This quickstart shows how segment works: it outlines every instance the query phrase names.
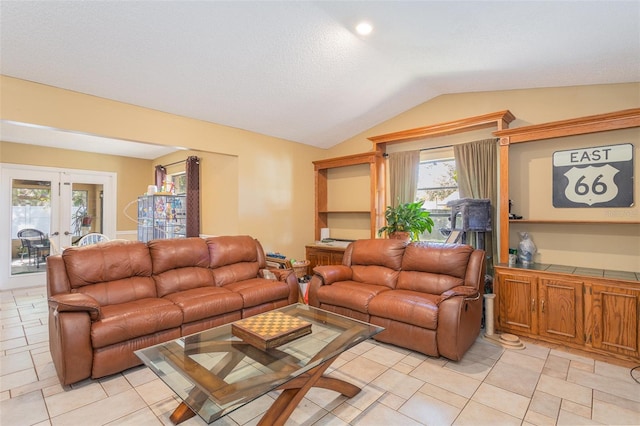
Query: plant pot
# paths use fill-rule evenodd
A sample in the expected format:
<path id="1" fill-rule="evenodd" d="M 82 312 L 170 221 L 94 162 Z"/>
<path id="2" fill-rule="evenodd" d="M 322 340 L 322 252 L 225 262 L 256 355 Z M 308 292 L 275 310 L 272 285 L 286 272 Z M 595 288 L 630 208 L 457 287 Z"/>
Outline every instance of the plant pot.
<path id="1" fill-rule="evenodd" d="M 399 232 L 395 232 L 388 235 L 389 239 L 395 239 L 409 242 L 411 237 L 409 232 L 403 232 L 397 231 Z"/>

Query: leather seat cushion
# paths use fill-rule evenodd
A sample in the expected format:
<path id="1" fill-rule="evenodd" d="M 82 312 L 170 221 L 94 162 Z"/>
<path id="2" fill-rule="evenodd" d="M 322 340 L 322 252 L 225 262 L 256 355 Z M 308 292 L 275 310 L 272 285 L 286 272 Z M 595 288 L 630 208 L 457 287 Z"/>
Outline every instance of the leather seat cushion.
<path id="1" fill-rule="evenodd" d="M 246 308 L 273 301 L 284 299 L 288 299 L 290 291 L 288 284 L 286 282 L 259 278 L 254 278 L 228 284 L 222 288 L 238 293 L 242 297 L 244 309 Z"/>
<path id="2" fill-rule="evenodd" d="M 386 318 L 421 327 L 423 328 L 435 330 L 437 326 L 438 313 L 437 296 L 406 290 L 393 290 L 381 294 L 372 299 L 369 305 L 369 312 L 372 317 L 377 317 Z"/>
<path id="3" fill-rule="evenodd" d="M 382 293 L 392 292 L 388 287 L 381 285 L 368 284 L 354 281 L 340 281 L 328 286 L 321 286 L 316 293 L 320 304 L 333 305 L 348 308 L 365 314 L 369 312 L 368 310 L 370 302 L 376 296 Z"/>
<path id="4" fill-rule="evenodd" d="M 185 323 L 196 321 L 216 315 L 219 315 L 241 310 L 243 306 L 243 300 L 240 295 L 226 289 L 215 287 L 202 287 L 171 294 L 163 297 L 180 307 L 183 313 Z"/>
<path id="5" fill-rule="evenodd" d="M 93 323 L 91 329 L 91 340 L 93 348 L 98 348 L 152 334 L 161 331 L 179 327 L 183 321 L 183 314 L 179 307 L 167 300 L 153 298 L 151 299 L 142 299 L 114 305 L 101 306 L 101 319 Z"/>

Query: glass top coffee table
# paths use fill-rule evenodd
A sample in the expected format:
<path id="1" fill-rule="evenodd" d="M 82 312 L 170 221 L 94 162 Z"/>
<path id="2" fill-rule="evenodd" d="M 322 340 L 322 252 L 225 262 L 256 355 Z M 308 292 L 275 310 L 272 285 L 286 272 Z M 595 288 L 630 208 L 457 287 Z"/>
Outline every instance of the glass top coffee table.
<path id="1" fill-rule="evenodd" d="M 192 417 L 198 413 L 208 424 L 274 389 L 282 389 L 280 395 L 260 421 L 260 425 L 283 425 L 311 387 L 319 387 L 336 391 L 348 397 L 354 397 L 360 390 L 356 385 L 323 374 L 335 359 L 346 350 L 384 330 L 376 326 L 301 304 L 296 304 L 252 317 L 252 321 L 264 321 L 282 313 L 299 321 L 310 324 L 310 331 L 289 341 L 285 338 L 271 343 L 271 348 L 266 349 L 249 336 L 243 340 L 236 336 L 238 322 L 221 326 L 175 340 L 136 351 L 136 355 L 162 379 L 183 401 L 171 415 L 171 420 L 175 425 Z"/>

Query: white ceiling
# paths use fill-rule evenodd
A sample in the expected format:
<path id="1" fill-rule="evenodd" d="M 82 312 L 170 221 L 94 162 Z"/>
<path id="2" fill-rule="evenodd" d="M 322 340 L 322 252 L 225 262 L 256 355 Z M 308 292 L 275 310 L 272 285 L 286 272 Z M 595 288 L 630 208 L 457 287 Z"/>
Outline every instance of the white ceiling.
<path id="1" fill-rule="evenodd" d="M 640 1 L 341 1 L 337 2 L 285 1 L 0 1 L 0 72 L 6 75 L 325 148 L 334 145 L 434 97 L 448 93 L 640 81 Z M 373 24 L 374 31 L 367 39 L 354 34 L 353 27 L 364 18 Z"/>
<path id="2" fill-rule="evenodd" d="M 0 119 L 0 139 L 9 142 L 55 147 L 73 150 L 146 159 L 151 160 L 185 148 L 128 141 L 97 136 L 83 133 L 13 122 Z"/>

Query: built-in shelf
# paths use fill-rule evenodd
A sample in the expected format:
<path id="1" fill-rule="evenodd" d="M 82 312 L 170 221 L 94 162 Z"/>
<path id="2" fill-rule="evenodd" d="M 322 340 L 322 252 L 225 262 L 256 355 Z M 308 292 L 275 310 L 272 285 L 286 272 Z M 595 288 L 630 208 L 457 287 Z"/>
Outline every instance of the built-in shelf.
<path id="1" fill-rule="evenodd" d="M 513 224 L 514 223 L 544 224 L 608 224 L 623 225 L 627 224 L 632 225 L 636 225 L 640 224 L 640 221 L 614 221 L 592 220 L 556 220 L 534 219 L 510 219 L 509 222 Z"/>
<path id="2" fill-rule="evenodd" d="M 502 129 L 492 133 L 499 138 L 500 150 L 500 159 L 499 194 L 500 204 L 498 208 L 500 225 L 499 234 L 499 263 L 506 263 L 508 259 L 509 239 L 509 226 L 514 223 L 551 224 L 638 224 L 638 221 L 568 220 L 537 220 L 527 219 L 509 220 L 509 149 L 511 144 L 534 142 L 542 140 L 610 131 L 636 127 L 640 127 L 640 108 L 626 110 L 571 119 L 509 129 Z"/>
<path id="3" fill-rule="evenodd" d="M 359 154 L 314 161 L 316 203 L 315 208 L 315 240 L 320 240 L 320 229 L 329 227 L 330 219 L 346 215 L 351 219 L 360 220 L 365 214 L 367 217 L 367 232 L 370 238 L 375 238 L 376 232 L 381 226 L 384 197 L 384 183 L 382 170 L 383 166 L 382 152 L 368 152 Z M 332 169 L 364 165 L 368 178 L 369 194 L 368 198 L 369 210 L 334 210 L 332 206 L 328 205 L 328 172 Z M 360 207 L 364 203 L 354 204 L 345 207 Z"/>

